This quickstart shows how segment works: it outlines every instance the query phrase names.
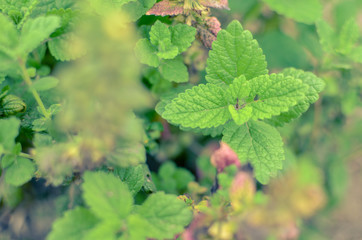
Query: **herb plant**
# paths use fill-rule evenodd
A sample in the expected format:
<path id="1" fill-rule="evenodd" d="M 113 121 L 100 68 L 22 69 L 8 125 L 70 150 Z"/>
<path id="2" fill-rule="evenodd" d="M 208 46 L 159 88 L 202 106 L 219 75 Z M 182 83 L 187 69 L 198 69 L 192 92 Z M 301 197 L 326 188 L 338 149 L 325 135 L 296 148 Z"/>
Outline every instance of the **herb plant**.
<path id="1" fill-rule="evenodd" d="M 361 27 L 357 20 L 362 6 L 359 0 L 331 3 L 327 8 L 322 0 L 277 1 L 273 0 L 120 0 L 63 0 L 0 0 L 0 239 L 117 239 L 121 240 L 166 239 L 329 239 L 330 234 L 324 221 L 346 196 L 348 169 L 360 152 L 360 115 L 362 46 Z"/>

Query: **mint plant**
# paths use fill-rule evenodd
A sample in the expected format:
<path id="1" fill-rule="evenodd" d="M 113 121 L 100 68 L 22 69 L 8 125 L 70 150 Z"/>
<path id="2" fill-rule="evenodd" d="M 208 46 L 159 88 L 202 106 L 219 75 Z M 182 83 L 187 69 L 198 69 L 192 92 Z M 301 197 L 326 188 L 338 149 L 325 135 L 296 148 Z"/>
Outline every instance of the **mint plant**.
<path id="1" fill-rule="evenodd" d="M 82 207 L 78 207 L 65 213 L 64 217 L 57 220 L 54 224 L 52 233 L 47 238 L 51 240 L 62 239 L 95 239 L 99 238 L 120 239 L 144 239 L 153 238 L 160 239 L 171 238 L 177 233 L 182 231 L 184 226 L 188 224 L 191 218 L 191 213 L 182 201 L 171 195 L 165 194 L 161 192 L 153 194 L 140 206 L 134 204 L 132 194 L 126 184 L 120 181 L 116 176 L 102 172 L 86 172 L 84 175 L 84 182 L 82 185 L 84 200 L 89 208 Z M 137 192 L 135 188 L 133 194 Z"/>
<path id="2" fill-rule="evenodd" d="M 222 126 L 223 141 L 229 145 L 238 155 L 241 161 L 245 162 L 250 161 L 255 169 L 255 177 L 262 183 L 266 184 L 270 177 L 276 176 L 278 170 L 282 168 L 282 163 L 284 159 L 283 142 L 278 132 L 274 127 L 288 122 L 298 117 L 308 109 L 309 105 L 318 100 L 318 93 L 324 89 L 324 82 L 311 73 L 306 73 L 300 70 L 292 69 L 286 69 L 282 73 L 267 75 L 265 58 L 256 41 L 252 39 L 250 32 L 244 30 L 238 21 L 234 21 L 224 30 L 220 31 L 211 51 L 208 63 L 206 79 L 209 83 L 199 85 L 187 90 L 165 104 L 160 112 L 163 118 L 167 119 L 170 123 L 184 127 L 205 129 L 206 128 L 216 128 Z"/>
<path id="3" fill-rule="evenodd" d="M 0 239 L 226 239 L 331 239 L 337 228 L 325 222 L 335 208 L 344 201 L 358 212 L 357 206 L 349 203 L 354 195 L 346 193 L 346 189 L 359 179 L 349 167 L 359 166 L 361 89 L 361 43 L 359 18 L 360 0 L 336 1 L 326 4 L 319 0 L 262 0 L 121 0 L 24 0 L 20 1 L 0 0 Z M 343 232 L 346 239 L 354 238 Z M 351 227 L 355 221 L 348 221 Z"/>

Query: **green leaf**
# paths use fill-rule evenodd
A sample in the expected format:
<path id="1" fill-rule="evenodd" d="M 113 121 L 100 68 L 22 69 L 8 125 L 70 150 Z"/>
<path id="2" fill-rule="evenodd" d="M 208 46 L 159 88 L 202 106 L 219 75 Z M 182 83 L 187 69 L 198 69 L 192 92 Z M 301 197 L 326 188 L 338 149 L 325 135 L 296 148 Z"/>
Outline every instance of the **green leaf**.
<path id="1" fill-rule="evenodd" d="M 154 25 L 151 28 L 150 35 L 150 39 L 151 43 L 155 46 L 157 46 L 161 43 L 160 42 L 164 41 L 168 39 L 171 40 L 171 33 L 167 26 L 168 25 L 166 25 L 159 21 L 156 21 Z"/>
<path id="2" fill-rule="evenodd" d="M 209 53 L 209 57 L 207 61 L 207 66 L 206 70 L 207 72 L 206 79 L 208 82 L 217 84 L 222 83 L 230 84 L 236 78 L 242 75 L 249 79 L 268 73 L 267 66 L 263 53 L 256 40 L 254 40 L 250 32 L 243 29 L 241 25 L 238 21 L 233 21 L 228 26 L 226 30 L 220 30 L 217 36 L 217 40 L 213 42 L 212 49 Z"/>
<path id="3" fill-rule="evenodd" d="M 269 75 L 264 75 L 251 80 L 249 82 L 251 90 L 250 95 L 251 101 L 246 103 L 251 105 L 253 109 L 252 112 L 252 119 L 256 120 L 259 119 L 270 118 L 273 116 L 278 115 L 282 112 L 286 112 L 291 107 L 296 105 L 305 98 L 305 93 L 309 87 L 307 85 L 303 84 L 301 80 L 288 76 L 286 77 L 282 74 L 273 74 Z M 255 96 L 259 99 L 254 100 Z"/>
<path id="4" fill-rule="evenodd" d="M 228 123 L 224 129 L 222 141 L 226 143 L 235 151 L 242 162 L 249 161 L 254 168 L 255 176 L 260 183 L 265 184 L 269 181 L 269 177 L 276 177 L 278 169 L 282 169 L 282 161 L 285 159 L 284 154 L 282 138 L 276 129 L 265 123 L 258 121 L 250 121 L 240 126 L 232 122 Z"/>
<path id="5" fill-rule="evenodd" d="M 253 109 L 250 105 L 244 107 L 240 109 L 236 109 L 234 105 L 229 105 L 229 111 L 232 117 L 236 124 L 240 125 L 246 122 L 252 117 L 252 113 Z"/>
<path id="6" fill-rule="evenodd" d="M 79 37 L 72 33 L 68 33 L 70 34 L 64 34 L 56 38 L 50 40 L 48 43 L 49 50 L 52 55 L 53 56 L 58 60 L 63 61 L 67 61 L 74 60 L 84 55 L 85 55 L 86 51 L 85 47 L 82 41 Z"/>
<path id="7" fill-rule="evenodd" d="M 13 117 L 12 118 L 4 119 L 0 119 L 0 145 L 2 145 L 4 149 L 4 150 L 11 151 L 13 148 L 15 144 L 15 139 L 18 135 L 19 132 L 18 132 L 20 124 L 20 120 L 17 119 Z"/>
<path id="8" fill-rule="evenodd" d="M 242 74 L 241 76 L 235 79 L 234 80 L 229 86 L 228 91 L 228 97 L 230 102 L 235 102 L 237 99 L 240 100 L 244 99 L 249 96 L 250 92 L 250 85 L 245 78 L 244 74 L 243 76 Z"/>
<path id="9" fill-rule="evenodd" d="M 136 43 L 135 52 L 136 56 L 139 60 L 141 63 L 146 64 L 153 67 L 158 67 L 159 65 L 159 60 L 156 54 L 157 53 L 156 49 L 152 45 L 148 39 L 141 39 Z"/>
<path id="10" fill-rule="evenodd" d="M 159 21 L 155 21 L 157 22 L 152 26 L 150 33 L 150 40 L 153 45 L 157 47 L 158 50 L 157 55 L 158 57 L 166 59 L 172 59 L 177 56 L 179 51 L 178 48 L 171 43 L 171 33 L 168 27 L 164 24 Z"/>
<path id="11" fill-rule="evenodd" d="M 355 18 L 352 18 L 347 21 L 344 24 L 339 34 L 339 46 L 337 50 L 339 52 L 343 54 L 349 54 L 352 50 L 360 37 L 359 26 L 358 26 Z"/>
<path id="12" fill-rule="evenodd" d="M 67 211 L 62 218 L 57 219 L 53 224 L 52 230 L 48 236 L 47 235 L 47 240 L 65 240 L 63 239 L 72 240 L 77 240 L 84 239 L 88 231 L 94 228 L 99 221 L 97 217 L 87 209 L 80 207 L 76 207 L 75 209 Z"/>
<path id="13" fill-rule="evenodd" d="M 196 29 L 192 27 L 185 24 L 178 24 L 170 27 L 172 44 L 178 47 L 179 53 L 181 53 L 185 51 L 190 47 L 192 42 L 194 41 L 196 33 Z"/>
<path id="14" fill-rule="evenodd" d="M 0 33 L 0 52 L 2 51 L 7 52 L 16 47 L 18 43 L 18 33 L 12 21 L 7 17 L 4 14 L 0 13 L 0 24 L 1 28 Z"/>
<path id="15" fill-rule="evenodd" d="M 228 104 L 226 94 L 226 90 L 219 86 L 212 84 L 201 84 L 188 90 L 184 93 L 179 94 L 177 98 L 173 99 L 171 103 L 166 106 L 162 117 L 174 124 L 179 124 L 185 127 L 197 128 L 195 127 L 205 128 L 216 127 L 225 123 L 231 117 L 228 108 Z"/>
<path id="16" fill-rule="evenodd" d="M 9 184 L 16 186 L 20 186 L 29 181 L 34 175 L 36 168 L 35 170 L 35 165 L 31 160 L 21 157 L 17 157 L 13 164 L 9 167 L 6 170 L 5 177 L 5 181 Z"/>
<path id="17" fill-rule="evenodd" d="M 160 68 L 160 73 L 162 74 L 164 78 L 171 82 L 181 83 L 184 82 L 188 82 L 189 76 L 188 71 L 186 66 L 183 62 L 183 59 L 180 57 L 178 57 L 174 59 L 166 60 L 162 61 Z"/>
<path id="18" fill-rule="evenodd" d="M 87 232 L 83 238 L 84 240 L 91 239 L 114 240 L 118 239 L 116 237 L 117 233 L 119 230 L 122 223 L 123 222 L 119 222 L 110 220 L 111 221 L 103 221 L 95 226 Z"/>
<path id="19" fill-rule="evenodd" d="M 320 43 L 325 51 L 331 53 L 333 53 L 335 48 L 336 35 L 334 30 L 333 29 L 327 22 L 323 20 L 320 20 L 316 22 L 317 33 L 318 33 Z"/>
<path id="20" fill-rule="evenodd" d="M 296 105 L 292 107 L 286 112 L 281 113 L 279 116 L 275 116 L 268 120 L 267 122 L 275 126 L 283 126 L 285 122 L 286 124 L 297 118 L 303 113 L 307 111 L 309 107 L 309 105 L 317 101 L 319 97 L 319 93 L 324 89 L 325 85 L 324 81 L 316 76 L 310 72 L 306 72 L 292 68 L 288 68 L 283 71 L 284 76 L 290 76 L 296 79 L 300 79 L 304 84 L 309 87 L 305 93 L 305 98 Z"/>
<path id="21" fill-rule="evenodd" d="M 40 79 L 33 82 L 32 87 L 38 91 L 45 91 L 53 88 L 57 86 L 59 82 L 59 80 L 57 78 L 49 76 L 41 78 Z"/>
<path id="22" fill-rule="evenodd" d="M 127 13 L 128 18 L 129 16 L 130 21 L 135 21 L 141 17 L 155 4 L 156 0 L 138 0 L 134 2 L 131 2 L 122 6 L 122 8 L 123 12 Z"/>
<path id="23" fill-rule="evenodd" d="M 28 54 L 40 45 L 45 39 L 49 37 L 51 33 L 55 31 L 60 25 L 60 18 L 56 16 L 41 16 L 34 19 L 30 19 L 25 23 L 23 27 L 20 35 L 20 39 L 19 52 L 22 54 Z"/>
<path id="24" fill-rule="evenodd" d="M 169 195 L 162 192 L 158 192 L 149 196 L 145 202 L 138 208 L 137 208 L 135 212 L 144 219 L 147 220 L 147 224 L 140 230 L 149 238 L 164 239 L 171 239 L 178 233 L 182 232 L 187 224 L 188 225 L 192 218 L 192 214 L 183 201 L 178 199 L 173 195 Z"/>
<path id="25" fill-rule="evenodd" d="M 156 105 L 155 109 L 158 114 L 162 116 L 162 115 L 165 110 L 166 105 L 168 105 L 173 99 L 177 97 L 178 94 L 183 92 L 186 90 L 191 88 L 192 86 L 191 84 L 187 84 L 185 85 L 179 85 L 178 87 L 170 89 L 167 92 L 160 96 L 161 101 Z"/>
<path id="26" fill-rule="evenodd" d="M 140 191 L 144 183 L 145 179 L 143 171 L 143 167 L 141 163 L 138 165 L 134 167 L 122 168 L 115 168 L 114 173 L 117 176 L 124 182 L 127 184 L 129 189 L 133 195 Z"/>
<path id="27" fill-rule="evenodd" d="M 133 202 L 133 198 L 131 194 L 128 189 L 127 185 L 118 178 L 112 174 L 108 174 L 103 172 L 86 172 L 83 177 L 84 178 L 84 182 L 82 186 L 83 192 L 83 197 L 85 201 L 95 215 L 101 219 L 118 221 L 116 220 L 120 219 L 125 219 L 130 212 L 132 208 Z"/>
<path id="28" fill-rule="evenodd" d="M 293 1 L 287 0 L 264 0 L 269 6 L 273 10 L 281 14 L 300 22 L 308 24 L 312 24 L 322 16 L 322 5 L 319 0 L 291 0 Z"/>

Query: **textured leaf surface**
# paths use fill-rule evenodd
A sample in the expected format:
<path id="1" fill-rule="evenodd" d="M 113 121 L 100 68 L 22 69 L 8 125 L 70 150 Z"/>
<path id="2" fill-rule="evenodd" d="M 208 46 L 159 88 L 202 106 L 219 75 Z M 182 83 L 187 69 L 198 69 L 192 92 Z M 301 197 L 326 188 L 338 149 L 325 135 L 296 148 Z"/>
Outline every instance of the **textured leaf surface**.
<path id="1" fill-rule="evenodd" d="M 309 107 L 309 105 L 317 101 L 319 97 L 319 93 L 324 89 L 325 85 L 324 81 L 316 76 L 310 72 L 306 72 L 292 68 L 288 68 L 290 69 L 285 69 L 282 73 L 286 76 L 290 76 L 296 79 L 300 80 L 309 87 L 305 93 L 305 98 L 297 103 L 299 104 L 292 107 L 286 112 L 281 113 L 279 116 L 275 116 L 267 120 L 267 122 L 275 126 L 283 126 L 285 122 L 286 124 L 297 118 L 303 113 L 307 111 Z"/>
<path id="2" fill-rule="evenodd" d="M 207 61 L 207 66 L 206 70 L 207 72 L 206 79 L 208 82 L 217 84 L 222 83 L 230 84 L 233 80 L 241 75 L 245 75 L 246 79 L 250 79 L 268 73 L 267 66 L 263 53 L 256 40 L 253 39 L 252 34 L 248 31 L 243 30 L 241 24 L 236 20 L 229 24 L 226 30 L 222 30 L 218 32 L 217 40 L 213 42 L 212 49 L 209 53 L 209 57 Z"/>
<path id="3" fill-rule="evenodd" d="M 135 52 L 136 56 L 140 61 L 141 63 L 146 64 L 153 67 L 158 67 L 159 65 L 159 60 L 157 55 L 156 54 L 157 52 L 154 46 L 152 46 L 152 45 L 148 39 L 140 39 L 137 43 L 135 48 Z"/>
<path id="4" fill-rule="evenodd" d="M 159 21 L 156 21 L 154 25 L 151 28 L 150 35 L 150 39 L 151 43 L 155 46 L 157 46 L 162 42 L 167 40 L 171 41 L 171 33 L 166 25 Z"/>
<path id="5" fill-rule="evenodd" d="M 313 23 L 321 17 L 322 13 L 322 6 L 319 0 L 264 0 L 269 6 L 272 9 L 280 14 L 284 15 L 293 19 L 297 21 L 309 24 Z"/>
<path id="6" fill-rule="evenodd" d="M 222 141 L 228 144 L 237 154 L 240 160 L 244 162 L 249 160 L 253 166 L 257 180 L 264 184 L 268 182 L 270 177 L 275 177 L 279 169 L 282 169 L 282 162 L 284 159 L 284 154 L 282 138 L 277 130 L 268 124 L 258 121 L 249 121 L 249 122 L 240 126 L 237 125 L 233 122 L 228 123 L 224 129 Z"/>
<path id="7" fill-rule="evenodd" d="M 178 47 L 179 51 L 179 53 L 181 53 L 185 51 L 190 47 L 192 42 L 194 41 L 196 33 L 196 29 L 192 27 L 185 24 L 177 24 L 177 25 L 170 27 L 172 44 Z"/>
<path id="8" fill-rule="evenodd" d="M 249 104 L 253 107 L 252 116 L 254 120 L 260 119 L 269 118 L 273 116 L 278 115 L 282 112 L 286 112 L 289 108 L 294 106 L 304 99 L 308 86 L 302 83 L 302 81 L 289 76 L 286 77 L 282 74 L 274 74 L 270 75 L 264 75 L 256 78 L 249 81 L 251 90 L 250 97 L 252 97 L 252 102 Z M 255 97 L 259 98 L 254 101 Z"/>
<path id="9" fill-rule="evenodd" d="M 133 198 L 131 194 L 128 189 L 127 185 L 118 178 L 112 174 L 108 174 L 103 172 L 86 172 L 84 175 L 84 182 L 82 186 L 84 192 L 83 197 L 87 204 L 90 208 L 99 218 L 109 220 L 116 220 L 125 218 L 130 212 L 133 204 Z"/>
<path id="10" fill-rule="evenodd" d="M 160 71 L 161 73 L 164 78 L 171 82 L 178 82 L 176 83 L 188 82 L 189 76 L 188 71 L 186 66 L 183 62 L 183 58 L 178 57 L 177 58 L 163 61 L 160 67 Z"/>
<path id="11" fill-rule="evenodd" d="M 149 196 L 142 206 L 136 209 L 136 213 L 147 221 L 148 224 L 144 224 L 146 228 L 150 228 L 145 232 L 148 232 L 147 237 L 149 238 L 166 239 L 170 239 L 174 237 L 174 235 L 183 231 L 185 226 L 188 225 L 192 218 L 192 214 L 183 201 L 179 200 L 176 196 L 166 194 L 162 192 L 158 192 Z"/>
<path id="12" fill-rule="evenodd" d="M 86 53 L 86 50 L 83 44 L 81 39 L 74 34 L 72 33 L 68 33 L 70 34 L 64 34 L 54 39 L 52 39 L 48 42 L 48 46 L 51 54 L 58 60 L 63 61 L 67 61 L 74 60 L 82 56 Z"/>
<path id="13" fill-rule="evenodd" d="M 60 18 L 56 16 L 41 16 L 34 19 L 31 19 L 26 22 L 25 23 L 22 29 L 20 37 L 20 52 L 26 54 L 32 51 L 45 40 L 45 39 L 49 37 L 51 33 L 55 31 L 60 25 Z"/>
<path id="14" fill-rule="evenodd" d="M 0 145 L 2 145 L 3 149 L 10 151 L 12 150 L 15 144 L 15 139 L 17 136 L 19 132 L 18 130 L 20 125 L 20 120 L 19 120 L 15 118 L 11 118 L 7 119 L 0 119 Z"/>
<path id="15" fill-rule="evenodd" d="M 235 106 L 231 105 L 229 105 L 229 111 L 232 117 L 236 124 L 240 125 L 246 122 L 251 118 L 253 109 L 250 105 L 246 106 L 241 109 L 235 109 Z"/>
<path id="16" fill-rule="evenodd" d="M 234 103 L 237 99 L 241 101 L 242 100 L 249 96 L 250 90 L 250 85 L 248 81 L 246 80 L 244 75 L 241 75 L 241 76 L 235 79 L 234 80 L 229 86 L 228 91 L 228 95 L 230 102 Z"/>
<path id="17" fill-rule="evenodd" d="M 205 85 L 201 84 L 188 90 L 184 93 L 179 94 L 170 104 L 166 105 L 165 110 L 162 117 L 173 123 L 182 125 L 184 127 L 188 127 L 197 128 L 195 127 L 205 128 L 216 127 L 225 123 L 231 117 L 228 108 L 228 104 L 224 89 L 214 84 L 207 84 Z"/>
<path id="18" fill-rule="evenodd" d="M 85 236 L 88 231 L 95 227 L 99 220 L 87 209 L 81 207 L 77 207 L 76 209 L 70 210 L 65 213 L 63 217 L 58 219 L 54 222 L 52 230 L 48 236 L 47 235 L 47 240 L 65 240 L 63 239 L 72 240 L 77 240 L 81 239 Z"/>
<path id="19" fill-rule="evenodd" d="M 114 174 L 119 177 L 120 177 L 121 180 L 127 184 L 129 189 L 134 196 L 142 187 L 144 183 L 145 179 L 144 178 L 143 167 L 140 163 L 138 166 L 125 168 L 118 168 L 114 170 Z"/>

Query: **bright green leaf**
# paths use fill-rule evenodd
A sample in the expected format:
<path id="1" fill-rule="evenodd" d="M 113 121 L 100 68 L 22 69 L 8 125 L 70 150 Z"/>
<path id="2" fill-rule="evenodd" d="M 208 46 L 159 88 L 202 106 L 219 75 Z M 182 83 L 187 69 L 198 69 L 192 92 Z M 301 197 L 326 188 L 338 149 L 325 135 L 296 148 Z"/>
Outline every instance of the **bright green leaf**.
<path id="1" fill-rule="evenodd" d="M 83 176 L 84 182 L 82 186 L 83 190 L 83 197 L 88 206 L 90 206 L 91 211 L 95 213 L 99 218 L 107 220 L 114 220 L 126 218 L 126 217 L 130 212 L 132 208 L 133 202 L 133 198 L 126 184 L 124 183 L 118 178 L 112 174 L 108 174 L 103 172 L 86 172 Z"/>
<path id="2" fill-rule="evenodd" d="M 15 144 L 15 139 L 18 135 L 18 131 L 20 124 L 20 120 L 17 119 L 12 117 L 13 118 L 4 119 L 0 119 L 0 145 L 2 145 L 4 149 L 4 150 L 11 151 L 13 148 Z"/>
<path id="3" fill-rule="evenodd" d="M 204 128 L 216 127 L 223 124 L 231 118 L 228 108 L 228 104 L 226 94 L 226 90 L 219 86 L 212 84 L 201 84 L 188 90 L 184 93 L 179 94 L 177 98 L 173 99 L 171 103 L 166 106 L 162 117 L 166 119 L 172 123 L 179 124 L 185 127 L 189 127 L 193 128 L 197 127 Z"/>
<path id="4" fill-rule="evenodd" d="M 206 79 L 208 82 L 217 84 L 222 83 L 230 84 L 236 78 L 242 75 L 249 79 L 268 73 L 267 66 L 263 53 L 256 40 L 254 40 L 250 32 L 243 29 L 241 25 L 237 20 L 229 24 L 226 30 L 222 30 L 218 32 L 217 40 L 213 42 L 212 49 L 209 53 L 209 57 L 207 61 L 207 66 L 206 70 L 207 72 Z"/>
<path id="5" fill-rule="evenodd" d="M 284 123 L 288 123 L 297 118 L 309 108 L 309 105 L 317 101 L 319 97 L 319 93 L 324 89 L 325 85 L 324 81 L 316 76 L 310 72 L 306 72 L 292 68 L 288 68 L 283 71 L 284 76 L 290 76 L 296 79 L 300 80 L 309 87 L 305 93 L 305 98 L 296 105 L 292 107 L 286 112 L 281 113 L 279 116 L 275 116 L 268 120 L 268 124 L 269 123 L 275 126 L 283 126 Z"/>
<path id="6" fill-rule="evenodd" d="M 29 181 L 34 175 L 36 168 L 35 170 L 35 165 L 31 160 L 21 157 L 17 157 L 13 164 L 9 167 L 6 169 L 5 180 L 7 183 L 16 186 L 20 186 Z"/>
<path id="7" fill-rule="evenodd" d="M 20 36 L 19 54 L 28 54 L 40 45 L 45 39 L 49 37 L 51 33 L 55 31 L 60 25 L 60 18 L 56 16 L 41 16 L 34 19 L 30 19 L 26 21 L 23 27 Z"/>
<path id="8" fill-rule="evenodd" d="M 228 92 L 229 101 L 232 103 L 236 102 L 238 99 L 240 102 L 244 99 L 249 96 L 250 90 L 250 85 L 248 81 L 246 80 L 244 75 L 241 75 L 241 76 L 237 78 L 229 85 Z"/>
<path id="9" fill-rule="evenodd" d="M 192 214 L 183 201 L 178 199 L 173 195 L 164 194 L 163 192 L 159 192 L 149 196 L 145 202 L 138 208 L 136 209 L 136 213 L 138 214 L 148 221 L 149 225 L 147 226 L 151 229 L 143 229 L 141 230 L 149 234 L 145 235 L 149 238 L 166 239 L 173 238 L 175 234 L 179 233 L 183 231 L 185 226 L 188 225 L 192 218 Z"/>
<path id="10" fill-rule="evenodd" d="M 245 106 L 240 109 L 236 109 L 234 105 L 229 105 L 229 111 L 232 117 L 236 124 L 240 125 L 246 122 L 251 118 L 253 109 L 250 105 Z"/>
<path id="11" fill-rule="evenodd" d="M 142 187 L 144 183 L 145 179 L 143 171 L 143 167 L 141 163 L 138 165 L 134 167 L 122 168 L 115 168 L 114 170 L 114 174 L 119 177 L 120 177 L 121 180 L 127 184 L 129 189 L 134 196 Z"/>
<path id="12" fill-rule="evenodd" d="M 282 112 L 286 112 L 291 107 L 295 106 L 301 101 L 305 99 L 305 93 L 309 87 L 307 85 L 303 84 L 301 80 L 288 76 L 286 77 L 282 74 L 273 74 L 271 75 L 264 75 L 256 78 L 249 81 L 251 90 L 250 94 L 251 100 L 250 104 L 253 108 L 252 115 L 253 120 L 268 118 L 278 115 Z M 255 101 L 254 98 L 258 98 Z"/>
<path id="13" fill-rule="evenodd" d="M 164 78 L 172 82 L 180 83 L 184 82 L 188 82 L 189 76 L 187 68 L 183 62 L 182 58 L 177 57 L 177 58 L 169 60 L 166 60 L 162 61 L 162 63 L 160 67 L 160 71 Z"/>
<path id="14" fill-rule="evenodd" d="M 179 51 L 179 53 L 181 53 L 185 51 L 190 47 L 192 42 L 194 41 L 196 33 L 196 29 L 192 27 L 185 24 L 178 24 L 170 27 L 172 44 L 178 47 Z"/>
<path id="15" fill-rule="evenodd" d="M 45 91 L 53 88 L 57 86 L 59 82 L 59 80 L 57 78 L 49 76 L 41 78 L 38 80 L 34 81 L 32 87 L 38 91 Z"/>
<path id="16" fill-rule="evenodd" d="M 164 41 L 168 39 L 171 40 L 171 33 L 169 29 L 166 25 L 159 21 L 156 21 L 154 25 L 151 28 L 150 35 L 150 39 L 151 43 L 155 46 L 157 46 L 161 43 L 160 42 Z"/>
<path id="17" fill-rule="evenodd" d="M 65 240 L 63 239 L 72 240 L 77 240 L 84 239 L 88 231 L 94 228 L 99 221 L 97 217 L 87 209 L 80 207 L 75 208 L 75 209 L 67 211 L 62 218 L 57 219 L 53 224 L 52 230 L 48 236 L 47 235 L 47 240 Z"/>
<path id="18" fill-rule="evenodd" d="M 269 180 L 270 177 L 276 177 L 278 169 L 282 169 L 282 161 L 285 159 L 284 154 L 282 138 L 277 130 L 268 124 L 258 121 L 250 121 L 240 126 L 232 122 L 228 123 L 224 129 L 222 141 L 226 143 L 235 151 L 242 162 L 250 161 L 250 162 L 254 168 L 255 176 L 259 182 L 266 184 Z"/>
<path id="19" fill-rule="evenodd" d="M 135 52 L 135 53 L 137 57 L 141 63 L 146 64 L 153 67 L 158 67 L 159 65 L 159 60 L 157 55 L 156 54 L 157 52 L 154 46 L 152 46 L 152 45 L 148 39 L 141 39 L 136 43 Z"/>

